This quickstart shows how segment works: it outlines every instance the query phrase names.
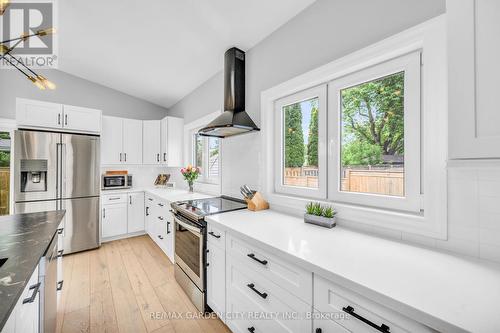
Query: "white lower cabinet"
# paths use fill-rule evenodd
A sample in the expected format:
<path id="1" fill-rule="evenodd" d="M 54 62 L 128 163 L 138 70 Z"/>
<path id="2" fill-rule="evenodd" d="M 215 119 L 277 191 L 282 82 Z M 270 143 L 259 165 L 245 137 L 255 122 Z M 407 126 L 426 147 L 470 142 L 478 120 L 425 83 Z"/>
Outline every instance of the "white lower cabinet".
<path id="1" fill-rule="evenodd" d="M 169 258 L 172 263 L 174 262 L 174 248 L 173 229 L 174 223 L 172 214 L 170 210 L 170 202 L 166 201 L 148 193 L 145 194 L 145 214 L 146 216 L 145 229 L 147 233 L 151 238 L 162 250 Z"/>
<path id="2" fill-rule="evenodd" d="M 102 238 L 106 238 L 115 237 L 121 235 L 127 234 L 127 203 L 117 203 L 115 204 L 103 205 L 102 210 Z"/>
<path id="3" fill-rule="evenodd" d="M 345 333 L 352 332 L 341 326 L 331 319 L 337 314 L 324 314 L 318 311 L 314 311 L 313 316 L 313 333 Z"/>
<path id="4" fill-rule="evenodd" d="M 40 298 L 37 285 L 38 285 L 38 266 L 37 266 L 21 295 L 16 305 L 12 311 L 7 321 L 2 330 L 2 333 L 35 333 L 39 332 L 39 322 Z"/>
<path id="5" fill-rule="evenodd" d="M 218 244 L 209 238 L 207 245 L 207 274 L 206 278 L 207 282 L 207 303 L 213 311 L 217 313 L 221 320 L 225 321 L 226 303 L 226 271 L 225 244 Z"/>
<path id="6" fill-rule="evenodd" d="M 145 215 L 144 213 L 145 209 L 144 192 L 137 192 L 135 193 L 128 193 L 127 198 L 128 203 L 127 210 L 127 232 L 130 233 L 140 232 L 145 230 Z"/>

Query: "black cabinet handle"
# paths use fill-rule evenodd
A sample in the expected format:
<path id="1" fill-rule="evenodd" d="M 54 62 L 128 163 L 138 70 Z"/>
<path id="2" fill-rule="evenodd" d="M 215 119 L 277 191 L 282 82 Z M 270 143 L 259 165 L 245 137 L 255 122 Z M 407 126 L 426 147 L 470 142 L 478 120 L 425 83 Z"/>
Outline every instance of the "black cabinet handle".
<path id="1" fill-rule="evenodd" d="M 390 333 L 390 327 L 384 324 L 382 324 L 379 326 L 367 319 L 358 314 L 356 314 L 354 308 L 351 306 L 346 306 L 348 307 L 343 307 L 342 310 L 347 313 L 366 324 L 380 332 L 386 333 Z"/>
<path id="2" fill-rule="evenodd" d="M 41 282 L 38 282 L 38 283 L 34 285 L 29 287 L 29 290 L 33 290 L 33 292 L 31 296 L 23 300 L 22 304 L 30 303 L 34 302 L 34 301 L 39 290 L 41 285 Z"/>
<path id="3" fill-rule="evenodd" d="M 120 162 L 122 162 L 122 153 L 120 153 Z"/>
<path id="4" fill-rule="evenodd" d="M 264 299 L 266 299 L 268 295 L 267 293 L 263 293 L 259 291 L 256 289 L 254 284 L 252 283 L 248 284 L 247 283 L 247 287 L 248 287 L 256 293 L 261 297 Z"/>
<path id="5" fill-rule="evenodd" d="M 160 162 L 160 155 L 158 152 L 157 157 L 157 162 Z"/>
<path id="6" fill-rule="evenodd" d="M 126 163 L 127 159 L 127 153 L 124 153 L 124 160 Z"/>
<path id="7" fill-rule="evenodd" d="M 160 235 L 158 235 L 158 238 L 161 240 L 165 239 Z"/>
<path id="8" fill-rule="evenodd" d="M 164 207 L 164 204 L 160 203 L 158 203 L 158 206 L 163 207 Z"/>
<path id="9" fill-rule="evenodd" d="M 210 266 L 209 265 L 208 261 L 206 264 L 206 267 Z"/>
<path id="10" fill-rule="evenodd" d="M 149 207 L 146 207 L 146 216 L 149 216 Z"/>
<path id="11" fill-rule="evenodd" d="M 255 331 L 255 327 L 251 326 L 253 327 L 248 327 L 247 330 L 252 333 L 256 332 Z"/>
<path id="12" fill-rule="evenodd" d="M 57 233 L 60 234 L 62 234 L 64 229 L 65 228 L 59 228 L 58 230 L 57 228 Z"/>
<path id="13" fill-rule="evenodd" d="M 62 281 L 58 281 L 57 284 L 57 291 L 58 291 L 62 290 L 63 286 L 64 280 L 60 280 Z"/>
<path id="14" fill-rule="evenodd" d="M 167 233 L 168 235 L 171 231 L 170 230 L 170 224 L 172 223 L 168 222 L 167 223 Z"/>
<path id="15" fill-rule="evenodd" d="M 58 125 L 61 125 L 61 115 L 59 112 L 58 117 Z"/>
<path id="16" fill-rule="evenodd" d="M 251 254 L 247 254 L 247 256 L 263 265 L 267 265 L 268 261 L 266 260 L 261 260 L 257 258 L 256 258 L 254 253 L 249 253 Z"/>
<path id="17" fill-rule="evenodd" d="M 163 153 L 163 161 L 166 162 L 166 153 Z"/>
<path id="18" fill-rule="evenodd" d="M 129 204 L 132 205 L 132 196 L 129 196 Z"/>
<path id="19" fill-rule="evenodd" d="M 212 231 L 208 233 L 210 235 L 218 239 L 222 236 L 221 235 L 217 235 L 213 232 Z"/>
<path id="20" fill-rule="evenodd" d="M 103 208 L 103 218 L 107 217 L 106 216 L 106 213 L 105 215 L 106 210 L 107 209 Z"/>
<path id="21" fill-rule="evenodd" d="M 165 219 L 161 216 L 158 216 L 158 219 L 162 221 Z"/>
<path id="22" fill-rule="evenodd" d="M 58 252 L 57 258 L 58 256 L 58 258 L 63 256 L 64 250 L 64 249 L 60 250 Z"/>
<path id="23" fill-rule="evenodd" d="M 149 201 L 153 201 L 153 199 L 152 198 L 148 198 Z"/>
<path id="24" fill-rule="evenodd" d="M 68 116 L 69 115 L 65 114 L 65 125 L 68 125 Z"/>
<path id="25" fill-rule="evenodd" d="M 322 329 L 321 328 L 317 328 L 315 331 L 315 333 L 322 333 Z"/>

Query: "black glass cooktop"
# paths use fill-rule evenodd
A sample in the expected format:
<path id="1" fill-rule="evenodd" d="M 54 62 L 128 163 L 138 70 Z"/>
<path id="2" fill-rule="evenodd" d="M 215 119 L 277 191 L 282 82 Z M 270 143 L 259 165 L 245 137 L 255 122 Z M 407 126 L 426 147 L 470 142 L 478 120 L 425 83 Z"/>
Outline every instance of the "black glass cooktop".
<path id="1" fill-rule="evenodd" d="M 204 199 L 190 200 L 178 202 L 175 203 L 176 208 L 197 216 L 200 217 L 226 212 L 243 209 L 247 208 L 247 204 L 241 200 L 224 196 L 219 197 L 209 198 Z"/>

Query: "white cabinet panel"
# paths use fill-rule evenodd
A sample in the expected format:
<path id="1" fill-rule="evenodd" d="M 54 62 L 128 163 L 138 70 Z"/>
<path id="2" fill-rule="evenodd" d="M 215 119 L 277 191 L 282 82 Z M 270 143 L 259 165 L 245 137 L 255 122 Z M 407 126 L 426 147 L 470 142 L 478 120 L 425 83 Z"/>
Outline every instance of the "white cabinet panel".
<path id="1" fill-rule="evenodd" d="M 123 128 L 122 123 L 122 119 L 115 117 L 103 116 L 102 119 L 101 147 L 101 164 L 104 165 L 120 164 L 123 158 L 122 147 Z"/>
<path id="2" fill-rule="evenodd" d="M 157 120 L 150 120 L 146 121 L 143 121 L 143 164 L 160 164 L 160 155 L 161 146 L 160 148 L 161 132 L 161 121 Z"/>
<path id="3" fill-rule="evenodd" d="M 142 231 L 144 230 L 145 223 L 144 206 L 144 192 L 139 192 L 137 193 L 129 193 L 128 196 L 127 221 L 128 227 L 127 229 L 128 233 L 132 233 Z"/>
<path id="4" fill-rule="evenodd" d="M 116 204 L 114 205 L 103 205 L 102 212 L 102 237 L 105 238 L 117 236 L 127 234 L 127 204 Z"/>
<path id="5" fill-rule="evenodd" d="M 36 296 L 32 302 L 28 302 L 23 304 L 23 300 L 26 300 L 31 298 L 36 289 L 34 287 L 39 284 L 38 277 L 38 266 L 33 273 L 29 281 L 20 297 L 15 310 L 15 333 L 35 333 L 39 331 L 39 309 L 40 295 L 38 291 L 36 294 Z"/>
<path id="6" fill-rule="evenodd" d="M 153 196 L 146 194 L 145 197 L 145 229 L 148 234 L 152 237 L 153 231 L 153 224 L 152 224 L 154 216 L 153 208 L 155 204 L 156 204 Z"/>
<path id="7" fill-rule="evenodd" d="M 225 255 L 225 250 L 211 241 L 207 241 L 207 246 L 207 304 L 216 312 L 221 313 L 225 313 L 226 307 L 225 301 L 226 295 L 225 265 L 226 264 Z"/>
<path id="8" fill-rule="evenodd" d="M 161 150 L 161 163 L 166 165 L 168 160 L 167 161 L 168 153 L 168 118 L 170 117 L 167 117 L 161 120 L 160 146 Z"/>
<path id="9" fill-rule="evenodd" d="M 101 117 L 102 115 L 100 110 L 74 106 L 64 105 L 63 110 L 64 117 L 63 122 L 63 128 L 69 130 L 97 133 L 101 133 Z"/>
<path id="10" fill-rule="evenodd" d="M 183 165 L 183 147 L 184 125 L 184 121 L 182 118 L 170 117 L 166 117 L 161 120 L 161 163 L 170 167 L 178 167 Z"/>
<path id="11" fill-rule="evenodd" d="M 313 322 L 313 332 L 324 333 L 347 333 L 351 331 L 349 331 L 332 320 L 328 319 L 328 316 L 335 315 L 331 313 L 327 314 L 323 314 L 317 311 L 314 311 Z M 339 316 L 343 314 L 339 314 Z"/>
<path id="12" fill-rule="evenodd" d="M 500 120 L 500 113 L 496 102 L 497 82 L 500 72 L 500 64 L 498 60 L 500 53 L 500 45 L 497 41 L 500 33 L 500 2 L 496 0 L 447 0 L 448 46 L 448 65 L 449 141 L 449 155 L 450 159 L 469 158 L 500 158 L 500 128 L 497 124 Z"/>
<path id="13" fill-rule="evenodd" d="M 142 121 L 138 120 L 128 119 L 123 119 L 123 162 L 127 164 L 142 164 L 142 139 L 143 141 L 142 132 Z"/>
<path id="14" fill-rule="evenodd" d="M 16 98 L 16 118 L 17 124 L 21 127 L 25 126 L 47 128 L 62 128 L 63 120 L 63 106 L 59 104 L 39 101 L 26 99 Z"/>

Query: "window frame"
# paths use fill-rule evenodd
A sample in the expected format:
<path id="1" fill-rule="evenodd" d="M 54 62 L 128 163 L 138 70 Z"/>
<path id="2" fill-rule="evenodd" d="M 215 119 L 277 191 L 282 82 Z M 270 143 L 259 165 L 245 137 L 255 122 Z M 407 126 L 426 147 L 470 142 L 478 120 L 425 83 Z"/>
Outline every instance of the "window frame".
<path id="1" fill-rule="evenodd" d="M 421 115 L 421 51 L 419 50 L 346 75 L 340 78 L 328 82 L 328 95 L 329 101 L 328 106 L 328 141 L 330 146 L 328 159 L 329 163 L 328 174 L 328 199 L 333 201 L 406 211 L 417 212 L 421 211 L 421 154 L 420 139 L 421 127 L 420 121 Z M 340 191 L 341 177 L 342 121 L 341 91 L 345 89 L 395 74 L 404 71 L 404 183 L 405 195 L 401 197 L 371 193 Z"/>
<path id="2" fill-rule="evenodd" d="M 209 143 L 210 137 L 203 136 L 199 136 L 197 133 L 201 127 L 191 131 L 191 141 L 190 145 L 191 149 L 191 165 L 199 167 L 196 163 L 196 149 L 197 136 L 202 138 L 203 142 L 202 163 L 200 176 L 198 177 L 197 182 L 209 184 L 219 185 L 221 177 L 220 173 L 221 167 L 221 160 L 220 155 L 221 151 L 220 149 L 221 143 L 219 140 L 219 150 L 218 167 L 219 173 L 217 177 L 210 177 L 209 171 L 209 167 L 210 157 L 209 159 L 210 150 Z"/>
<path id="3" fill-rule="evenodd" d="M 326 199 L 327 195 L 327 148 L 326 144 L 327 134 L 327 112 L 328 108 L 327 101 L 327 85 L 323 84 L 285 97 L 278 100 L 276 100 L 274 113 L 275 117 L 275 123 L 278 128 L 275 129 L 275 160 L 274 181 L 276 193 L 288 194 L 313 198 Z M 309 100 L 314 98 L 318 98 L 318 171 L 319 175 L 318 184 L 319 188 L 313 188 L 285 185 L 283 184 L 284 174 L 284 115 L 283 108 L 289 105 Z"/>

